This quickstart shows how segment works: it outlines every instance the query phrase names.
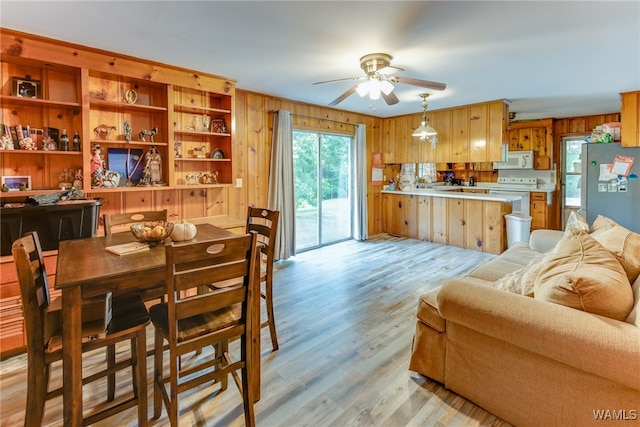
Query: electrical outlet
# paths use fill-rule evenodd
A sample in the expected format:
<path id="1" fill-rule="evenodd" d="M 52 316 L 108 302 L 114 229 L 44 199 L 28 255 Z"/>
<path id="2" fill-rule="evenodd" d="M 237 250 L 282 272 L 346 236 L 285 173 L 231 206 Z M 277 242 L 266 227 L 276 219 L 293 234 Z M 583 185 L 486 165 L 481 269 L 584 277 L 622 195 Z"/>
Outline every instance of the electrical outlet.
<path id="1" fill-rule="evenodd" d="M 234 185 L 238 188 L 241 188 L 242 186 L 242 178 L 236 178 L 236 185 Z"/>

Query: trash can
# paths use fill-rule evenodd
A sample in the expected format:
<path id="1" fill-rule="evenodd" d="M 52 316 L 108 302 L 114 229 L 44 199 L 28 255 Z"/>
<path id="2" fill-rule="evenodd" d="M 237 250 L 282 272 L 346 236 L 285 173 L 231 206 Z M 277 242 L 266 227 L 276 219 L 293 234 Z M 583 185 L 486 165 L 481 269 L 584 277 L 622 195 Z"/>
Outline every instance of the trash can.
<path id="1" fill-rule="evenodd" d="M 530 229 L 532 218 L 531 216 L 519 214 L 505 214 L 508 249 L 510 248 L 517 242 L 521 242 L 528 243 L 529 241 Z"/>

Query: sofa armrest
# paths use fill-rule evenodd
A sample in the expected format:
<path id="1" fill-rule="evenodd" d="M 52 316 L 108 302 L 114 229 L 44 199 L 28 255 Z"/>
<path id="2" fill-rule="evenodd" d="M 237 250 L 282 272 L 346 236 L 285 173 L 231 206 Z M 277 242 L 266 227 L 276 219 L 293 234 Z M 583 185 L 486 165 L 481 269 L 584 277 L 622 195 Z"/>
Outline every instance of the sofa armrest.
<path id="1" fill-rule="evenodd" d="M 480 285 L 453 280 L 445 281 L 437 297 L 439 312 L 447 322 L 452 322 L 524 349 L 629 386 L 640 391 L 640 339 L 640 329 L 634 325 L 567 307 Z"/>
<path id="2" fill-rule="evenodd" d="M 543 229 L 538 230 L 533 230 L 530 235 L 529 244 L 532 250 L 543 253 L 551 249 L 561 240 L 564 235 L 563 231 Z"/>

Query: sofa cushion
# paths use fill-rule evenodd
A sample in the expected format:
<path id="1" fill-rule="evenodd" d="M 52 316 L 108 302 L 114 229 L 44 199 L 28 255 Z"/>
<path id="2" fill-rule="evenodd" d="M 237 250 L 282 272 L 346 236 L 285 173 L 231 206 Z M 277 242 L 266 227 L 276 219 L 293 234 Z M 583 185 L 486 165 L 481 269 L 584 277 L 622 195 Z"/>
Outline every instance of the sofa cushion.
<path id="1" fill-rule="evenodd" d="M 421 295 L 418 306 L 418 311 L 417 316 L 419 320 L 428 325 L 433 329 L 439 332 L 445 332 L 446 328 L 445 322 L 438 312 L 437 303 L 437 295 L 440 289 L 440 288 L 425 294 Z"/>
<path id="2" fill-rule="evenodd" d="M 588 232 L 590 229 L 587 221 L 580 214 L 575 211 L 571 211 L 565 226 L 565 230 L 573 229 L 574 228 L 579 230 L 583 230 Z"/>
<path id="3" fill-rule="evenodd" d="M 634 303 L 631 286 L 622 267 L 615 257 L 586 232 L 576 229 L 569 229 L 564 239 L 556 246 L 554 255 L 545 263 L 535 280 L 534 287 L 534 295 L 536 299 L 540 299 L 619 320 L 624 320 L 629 314 Z"/>
<path id="4" fill-rule="evenodd" d="M 632 285 L 632 290 L 634 298 L 634 305 L 631 311 L 625 320 L 625 322 L 632 324 L 640 328 L 640 275 L 635 281 Z"/>
<path id="5" fill-rule="evenodd" d="M 591 235 L 601 244 L 615 256 L 622 266 L 626 273 L 630 283 L 633 283 L 640 274 L 640 235 L 631 231 L 616 223 L 612 220 L 602 216 L 598 216 L 594 222 Z"/>
<path id="6" fill-rule="evenodd" d="M 473 269 L 468 276 L 485 281 L 493 282 L 508 274 L 520 269 L 528 264 L 531 260 L 540 255 L 538 252 L 532 251 L 526 243 L 519 242 L 504 252 L 498 257 Z"/>

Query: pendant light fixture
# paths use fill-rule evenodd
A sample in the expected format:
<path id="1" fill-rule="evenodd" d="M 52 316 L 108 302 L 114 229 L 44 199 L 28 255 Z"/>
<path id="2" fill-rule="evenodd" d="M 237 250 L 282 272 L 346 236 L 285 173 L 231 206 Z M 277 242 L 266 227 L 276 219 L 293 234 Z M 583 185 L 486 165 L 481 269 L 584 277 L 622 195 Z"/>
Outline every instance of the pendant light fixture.
<path id="1" fill-rule="evenodd" d="M 437 142 L 437 131 L 427 123 L 426 113 L 427 109 L 427 98 L 430 94 L 421 94 L 422 99 L 422 105 L 423 115 L 421 125 L 417 128 L 416 128 L 412 134 L 412 136 L 421 138 L 419 139 L 424 142 L 429 141 L 431 142 L 434 149 Z"/>

